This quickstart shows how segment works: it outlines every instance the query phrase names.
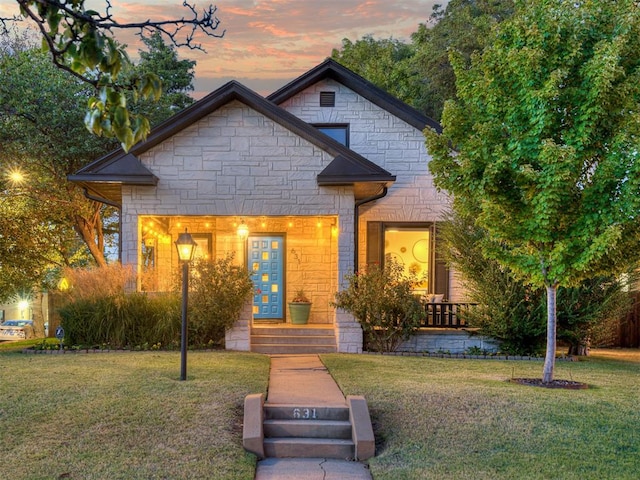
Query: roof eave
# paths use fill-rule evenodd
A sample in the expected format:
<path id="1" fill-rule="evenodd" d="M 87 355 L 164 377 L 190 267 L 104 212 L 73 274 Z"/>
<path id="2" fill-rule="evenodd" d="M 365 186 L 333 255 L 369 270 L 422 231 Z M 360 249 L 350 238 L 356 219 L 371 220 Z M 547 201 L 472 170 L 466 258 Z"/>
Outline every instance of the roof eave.
<path id="1" fill-rule="evenodd" d="M 351 186 L 360 183 L 373 183 L 384 184 L 388 186 L 396 181 L 396 176 L 391 175 L 387 176 L 378 175 L 374 176 L 360 176 L 338 175 L 324 175 L 326 176 L 317 175 L 317 184 L 320 186 Z"/>
<path id="2" fill-rule="evenodd" d="M 388 93 L 330 58 L 328 58 L 323 62 L 265 98 L 276 104 L 280 104 L 305 89 L 325 78 L 331 78 L 346 86 L 368 100 L 386 110 L 421 131 L 428 127 L 434 129 L 437 133 L 442 133 L 442 127 L 439 123 Z"/>
<path id="3" fill-rule="evenodd" d="M 158 183 L 158 179 L 155 175 L 149 176 L 137 176 L 115 175 L 83 174 L 78 175 L 70 175 L 66 178 L 73 183 L 87 183 L 110 184 L 114 184 L 140 186 L 156 186 Z"/>

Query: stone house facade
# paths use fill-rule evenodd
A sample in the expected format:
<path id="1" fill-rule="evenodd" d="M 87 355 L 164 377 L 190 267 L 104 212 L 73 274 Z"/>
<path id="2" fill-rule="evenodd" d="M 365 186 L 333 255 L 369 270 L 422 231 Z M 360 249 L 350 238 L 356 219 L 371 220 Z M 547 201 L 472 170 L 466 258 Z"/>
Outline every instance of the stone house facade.
<path id="1" fill-rule="evenodd" d="M 201 257 L 218 257 L 232 253 L 235 261 L 254 271 L 255 296 L 235 328 L 227 336 L 227 348 L 249 350 L 250 327 L 257 322 L 289 322 L 286 303 L 302 288 L 313 302 L 310 325 L 325 325 L 334 328 L 338 352 L 362 352 L 362 330 L 352 316 L 331 307 L 330 303 L 346 275 L 363 266 L 393 258 L 422 279 L 419 292 L 441 294 L 446 299 L 460 301 L 463 295 L 438 254 L 437 225 L 449 199 L 435 189 L 428 168 L 429 159 L 422 130 L 440 126 L 334 61 L 329 59 L 266 98 L 232 81 L 155 128 L 145 142 L 136 145 L 127 153 L 119 150 L 93 162 L 69 178 L 84 187 L 90 197 L 117 206 L 121 211 L 121 260 L 142 272 L 139 288 L 160 291 L 167 288 L 166 281 L 179 267 L 173 241 L 186 229 L 195 237 Z"/>

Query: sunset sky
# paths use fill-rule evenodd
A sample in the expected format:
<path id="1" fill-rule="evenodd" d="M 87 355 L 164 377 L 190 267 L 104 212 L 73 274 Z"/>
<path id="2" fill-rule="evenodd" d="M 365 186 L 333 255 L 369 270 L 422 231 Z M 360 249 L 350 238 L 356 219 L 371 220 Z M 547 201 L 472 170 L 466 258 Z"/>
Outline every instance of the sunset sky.
<path id="1" fill-rule="evenodd" d="M 211 3 L 217 6 L 221 30 L 227 30 L 223 39 L 198 37 L 207 53 L 180 48 L 179 56 L 197 61 L 194 97 L 198 98 L 234 78 L 265 96 L 324 60 L 334 48 L 340 48 L 343 37 L 354 41 L 370 33 L 376 38 L 393 38 L 408 40 L 411 33 L 417 30 L 419 24 L 427 21 L 435 3 L 446 4 L 447 0 L 270 0 L 227 0 L 209 1 L 195 0 L 198 10 Z M 133 0 L 129 1 L 111 0 L 113 16 L 120 22 L 186 17 L 189 12 L 182 8 L 182 0 Z M 139 43 L 135 37 L 129 34 L 116 36 L 120 41 L 129 45 L 130 55 L 136 59 Z M 18 12 L 17 4 L 12 0 L 0 0 L 0 16 L 6 17 Z M 89 0 L 87 6 L 104 11 L 103 0 Z"/>

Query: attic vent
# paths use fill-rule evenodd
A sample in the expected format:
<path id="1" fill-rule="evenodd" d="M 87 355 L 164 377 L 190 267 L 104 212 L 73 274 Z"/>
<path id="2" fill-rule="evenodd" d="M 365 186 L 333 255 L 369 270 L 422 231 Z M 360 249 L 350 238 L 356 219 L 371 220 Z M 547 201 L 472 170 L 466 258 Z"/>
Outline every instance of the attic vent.
<path id="1" fill-rule="evenodd" d="M 335 105 L 335 92 L 320 92 L 320 106 L 323 107 L 334 107 Z"/>

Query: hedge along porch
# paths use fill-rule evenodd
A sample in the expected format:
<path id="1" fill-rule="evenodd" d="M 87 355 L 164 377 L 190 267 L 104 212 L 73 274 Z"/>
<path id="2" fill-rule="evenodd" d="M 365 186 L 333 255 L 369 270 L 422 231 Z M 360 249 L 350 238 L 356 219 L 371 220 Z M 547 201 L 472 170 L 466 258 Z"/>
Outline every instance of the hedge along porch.
<path id="1" fill-rule="evenodd" d="M 168 291 L 179 267 L 173 242 L 186 228 L 197 243 L 196 258 L 212 259 L 233 255 L 235 264 L 246 267 L 251 272 L 255 287 L 251 311 L 252 319 L 257 322 L 291 323 L 286 305 L 302 288 L 313 304 L 309 324 L 333 324 L 334 318 L 330 303 L 338 287 L 337 257 L 338 253 L 338 219 L 334 216 L 146 216 L 139 217 L 138 234 L 141 239 L 139 256 L 140 291 Z"/>

